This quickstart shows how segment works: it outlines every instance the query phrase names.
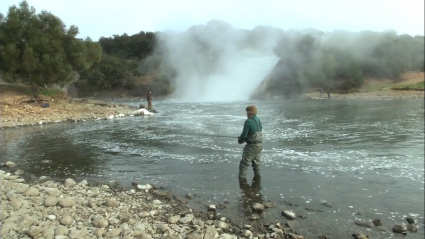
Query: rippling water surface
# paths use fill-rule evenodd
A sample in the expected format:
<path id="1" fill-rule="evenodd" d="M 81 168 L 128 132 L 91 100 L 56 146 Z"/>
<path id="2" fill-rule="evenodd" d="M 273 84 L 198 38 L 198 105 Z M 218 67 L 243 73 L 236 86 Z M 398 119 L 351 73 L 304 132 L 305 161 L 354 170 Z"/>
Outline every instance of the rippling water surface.
<path id="1" fill-rule="evenodd" d="M 302 100 L 211 103 L 187 103 L 165 100 L 153 102 L 160 113 L 147 117 L 131 117 L 93 122 L 56 124 L 1 130 L 1 161 L 11 160 L 22 163 L 24 171 L 39 176 L 45 175 L 58 179 L 73 178 L 77 180 L 104 181 L 117 180 L 122 186 L 130 188 L 132 181 L 157 184 L 181 195 L 189 193 L 197 194 L 191 202 L 193 207 L 203 208 L 203 204 L 228 202 L 228 208 L 220 211 L 224 216 L 244 218 L 244 207 L 255 201 L 274 201 L 279 205 L 275 208 L 267 209 L 261 220 L 286 222 L 280 213 L 283 209 L 291 209 L 297 213 L 305 215 L 307 219 L 297 219 L 302 229 L 297 230 L 306 235 L 327 235 L 331 238 L 351 238 L 351 234 L 362 231 L 372 238 L 397 238 L 392 232 L 380 232 L 375 228 L 357 227 L 353 221 L 381 219 L 385 227 L 390 231 L 396 223 L 406 223 L 405 216 L 414 216 L 421 220 L 418 233 L 408 233 L 407 238 L 424 238 L 424 100 Z M 259 185 L 251 185 L 253 174 L 250 168 L 247 177 L 248 186 L 241 187 L 237 178 L 238 166 L 243 147 L 237 143 L 235 138 L 221 136 L 237 137 L 241 132 L 245 116 L 245 106 L 252 103 L 259 107 L 259 116 L 263 123 L 264 149 L 262 159 L 262 179 Z M 42 164 L 41 160 L 53 160 L 48 164 Z M 127 102 L 137 106 L 140 102 Z M 324 202 L 330 204 L 332 208 L 324 206 Z M 290 206 L 284 201 L 299 205 Z M 306 211 L 306 207 L 317 211 Z"/>

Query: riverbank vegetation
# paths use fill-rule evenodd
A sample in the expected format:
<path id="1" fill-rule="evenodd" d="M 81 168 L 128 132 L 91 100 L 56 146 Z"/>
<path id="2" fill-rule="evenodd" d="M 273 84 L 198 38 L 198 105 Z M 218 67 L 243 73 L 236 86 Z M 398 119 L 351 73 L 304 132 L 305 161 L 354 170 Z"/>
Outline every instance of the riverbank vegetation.
<path id="1" fill-rule="evenodd" d="M 179 69 L 170 58 L 170 43 L 175 33 L 163 32 L 142 32 L 132 35 L 123 34 L 110 37 L 102 37 L 96 42 L 88 38 L 83 40 L 76 38 L 78 31 L 77 26 L 66 27 L 60 18 L 44 10 L 38 13 L 25 0 L 17 7 L 12 5 L 6 15 L 0 14 L 0 46 L 2 50 L 0 55 L 1 75 L 4 81 L 31 84 L 33 94 L 37 94 L 39 88 L 72 86 L 77 92 L 76 97 L 95 96 L 112 93 L 127 97 L 143 97 L 149 89 L 156 95 L 169 95 L 176 89 L 176 78 L 185 74 L 184 69 Z M 228 56 L 229 47 L 218 47 L 229 41 L 228 36 L 237 36 L 231 49 L 246 52 L 260 52 L 259 56 L 265 56 L 270 49 L 280 59 L 266 79 L 268 83 L 263 93 L 271 95 L 299 95 L 311 89 L 320 88 L 329 89 L 333 92 L 350 92 L 365 86 L 366 79 L 397 81 L 404 72 L 424 72 L 424 36 L 400 35 L 393 31 L 379 32 L 364 31 L 360 32 L 335 31 L 327 32 L 312 29 L 300 30 L 285 30 L 264 26 L 260 26 L 251 30 L 234 29 L 229 24 L 215 21 L 203 25 L 194 26 L 179 34 L 191 39 L 191 45 L 185 50 L 198 52 L 196 59 L 179 59 L 195 63 L 202 62 L 202 68 L 197 72 L 201 78 L 216 73 L 217 65 Z M 193 33 L 210 31 L 215 28 L 214 37 L 208 39 Z M 399 86 L 405 89 L 423 89 L 423 82 L 418 85 Z"/>

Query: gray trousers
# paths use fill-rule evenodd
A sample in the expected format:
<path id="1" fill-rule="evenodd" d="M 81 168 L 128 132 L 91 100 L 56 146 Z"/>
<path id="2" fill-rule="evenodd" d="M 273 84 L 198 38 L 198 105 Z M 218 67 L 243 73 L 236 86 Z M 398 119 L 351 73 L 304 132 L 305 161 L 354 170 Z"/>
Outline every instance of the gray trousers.
<path id="1" fill-rule="evenodd" d="M 259 175 L 260 171 L 261 161 L 261 154 L 263 149 L 263 145 L 262 143 L 256 144 L 251 144 L 247 143 L 244 148 L 242 158 L 239 164 L 239 178 L 244 177 L 246 176 L 246 172 L 248 168 L 251 164 L 252 163 L 253 170 L 255 175 Z"/>

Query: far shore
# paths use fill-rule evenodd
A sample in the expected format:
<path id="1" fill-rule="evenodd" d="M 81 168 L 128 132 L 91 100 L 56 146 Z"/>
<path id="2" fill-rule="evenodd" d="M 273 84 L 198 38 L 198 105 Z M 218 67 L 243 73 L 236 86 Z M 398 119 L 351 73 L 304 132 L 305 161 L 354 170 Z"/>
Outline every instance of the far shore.
<path id="1" fill-rule="evenodd" d="M 46 98 L 45 102 L 49 102 L 49 107 L 44 108 L 39 104 L 32 103 L 27 101 L 28 96 L 18 92 L 3 92 L 0 98 L 0 103 L 1 107 L 0 116 L 1 120 L 0 125 L 2 129 L 22 126 L 37 125 L 49 123 L 70 122 L 78 122 L 94 120 L 105 120 L 110 119 L 111 115 L 125 117 L 132 115 L 135 110 L 140 107 L 117 103 L 118 102 L 132 101 L 136 100 L 142 105 L 147 105 L 147 101 L 142 98 L 114 98 L 115 103 L 109 102 L 112 98 L 107 100 L 106 98 L 101 100 L 71 98 L 67 96 L 56 98 Z M 425 96 L 425 91 L 421 90 L 408 90 L 404 89 L 398 90 L 394 90 L 388 87 L 373 88 L 369 91 L 366 87 L 355 92 L 342 94 L 331 92 L 329 98 L 325 89 L 323 93 L 323 98 L 320 97 L 320 92 L 317 90 L 306 93 L 299 97 L 305 99 L 344 100 L 356 99 L 385 100 L 401 99 L 399 100 L 409 99 L 424 100 Z M 423 82 L 423 78 L 424 72 L 420 73 L 415 73 L 414 77 L 406 79 L 404 82 L 409 83 Z M 275 96 L 271 99 L 282 100 L 286 99 L 282 96 Z"/>

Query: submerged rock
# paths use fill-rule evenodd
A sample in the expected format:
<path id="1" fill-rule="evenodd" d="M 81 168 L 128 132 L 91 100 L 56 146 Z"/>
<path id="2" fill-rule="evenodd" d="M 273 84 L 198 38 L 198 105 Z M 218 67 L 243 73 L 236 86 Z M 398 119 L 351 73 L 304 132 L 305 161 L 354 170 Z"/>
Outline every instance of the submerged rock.
<path id="1" fill-rule="evenodd" d="M 356 223 L 355 224 L 359 226 L 368 227 L 372 227 L 374 226 L 373 222 L 364 220 L 358 220 L 354 222 Z"/>
<path id="2" fill-rule="evenodd" d="M 403 224 L 396 224 L 393 228 L 392 230 L 394 231 L 392 232 L 399 233 L 405 234 L 407 231 L 407 227 Z"/>
<path id="3" fill-rule="evenodd" d="M 291 210 L 283 210 L 282 213 L 283 216 L 288 219 L 292 220 L 296 219 L 297 215 Z"/>

